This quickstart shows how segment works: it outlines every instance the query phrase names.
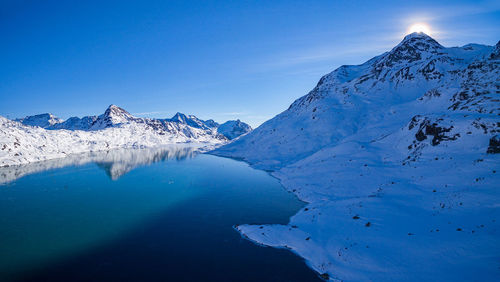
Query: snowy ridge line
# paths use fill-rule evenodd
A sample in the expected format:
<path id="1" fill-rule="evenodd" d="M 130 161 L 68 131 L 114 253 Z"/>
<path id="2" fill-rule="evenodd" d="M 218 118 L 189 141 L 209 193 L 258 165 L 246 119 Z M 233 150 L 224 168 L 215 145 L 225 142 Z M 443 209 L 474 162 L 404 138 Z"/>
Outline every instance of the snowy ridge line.
<path id="1" fill-rule="evenodd" d="M 252 241 L 268 246 L 287 248 L 304 258 L 309 266 L 327 280 L 358 281 L 458 281 L 469 280 L 496 281 L 500 275 L 500 192 L 498 188 L 500 169 L 500 42 L 493 46 L 470 44 L 460 47 L 446 48 L 425 34 L 415 33 L 407 36 L 394 49 L 357 66 L 343 66 L 322 77 L 311 92 L 295 101 L 288 109 L 246 135 L 210 153 L 244 160 L 256 168 L 269 171 L 289 191 L 309 204 L 291 218 L 288 225 L 241 225 L 236 228 Z"/>
<path id="2" fill-rule="evenodd" d="M 177 112 L 171 119 L 163 119 L 141 118 L 134 116 L 122 108 L 115 105 L 110 105 L 102 115 L 98 116 L 72 117 L 66 120 L 60 119 L 49 113 L 30 116 L 14 120 L 20 122 L 25 125 L 42 127 L 49 130 L 56 130 L 60 129 L 75 130 L 92 131 L 99 130 L 111 127 L 116 127 L 129 123 L 144 124 L 155 130 L 164 131 L 171 133 L 180 130 L 184 130 L 178 126 L 189 126 L 184 134 L 189 134 L 189 128 L 195 128 L 204 130 L 207 134 L 211 134 L 218 138 L 231 140 L 252 130 L 249 125 L 239 120 L 231 120 L 224 123 L 220 124 L 211 119 L 209 120 L 202 120 L 193 115 L 187 115 Z"/>
<path id="3" fill-rule="evenodd" d="M 250 126 L 240 121 L 229 121 L 221 125 L 212 120 L 203 121 L 191 115 L 187 116 L 178 112 L 172 119 L 152 119 L 135 117 L 123 109 L 111 104 L 102 115 L 79 118 L 74 117 L 63 121 L 50 114 L 43 114 L 24 118 L 17 121 L 12 121 L 0 116 L 0 166 L 10 166 L 65 157 L 69 155 L 87 152 L 106 151 L 121 148 L 150 148 L 158 146 L 183 143 L 199 143 L 208 146 L 207 150 L 228 142 L 252 130 Z"/>
<path id="4" fill-rule="evenodd" d="M 183 143 L 192 143 L 202 145 L 209 145 L 213 146 L 222 144 L 225 140 L 218 139 L 197 130 L 192 130 L 191 134 L 196 134 L 195 138 L 181 134 L 176 134 L 166 135 L 146 128 L 142 125 L 130 124 L 119 127 L 108 128 L 101 130 L 93 131 L 47 130 L 37 127 L 29 127 L 2 117 L 0 117 L 0 166 L 6 166 L 17 165 L 65 157 L 74 154 L 89 152 L 108 151 L 113 149 L 126 148 L 150 148 L 165 145 L 169 145 Z"/>

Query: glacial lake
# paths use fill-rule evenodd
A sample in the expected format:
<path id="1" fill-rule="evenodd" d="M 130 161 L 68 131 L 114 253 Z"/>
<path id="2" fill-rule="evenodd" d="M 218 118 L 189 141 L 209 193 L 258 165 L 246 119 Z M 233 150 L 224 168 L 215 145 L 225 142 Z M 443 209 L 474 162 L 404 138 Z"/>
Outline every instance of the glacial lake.
<path id="1" fill-rule="evenodd" d="M 192 146 L 173 146 L 153 149 L 119 150 L 85 154 L 21 166 L 0 168 L 0 281 L 265 281 L 320 281 L 317 275 L 309 269 L 301 258 L 286 250 L 259 246 L 243 238 L 233 227 L 239 224 L 286 224 L 291 216 L 304 206 L 294 195 L 285 191 L 277 181 L 265 172 L 250 168 L 246 163 L 205 154 L 197 154 Z"/>

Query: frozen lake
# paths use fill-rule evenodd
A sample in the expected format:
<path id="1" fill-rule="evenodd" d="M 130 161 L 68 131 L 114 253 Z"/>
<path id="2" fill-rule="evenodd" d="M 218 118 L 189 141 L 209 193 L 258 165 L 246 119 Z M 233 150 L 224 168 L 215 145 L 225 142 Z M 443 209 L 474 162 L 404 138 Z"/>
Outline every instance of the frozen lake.
<path id="1" fill-rule="evenodd" d="M 302 259 L 286 250 L 258 246 L 243 238 L 232 227 L 237 224 L 262 223 L 285 224 L 304 204 L 281 187 L 277 180 L 262 171 L 252 169 L 246 163 L 209 155 L 196 154 L 191 147 L 178 146 L 143 150 L 122 150 L 87 154 L 18 167 L 0 168 L 0 280 L 49 281 L 160 281 L 171 280 L 180 281 L 203 280 L 233 281 L 314 281 L 320 278 L 306 266 Z"/>

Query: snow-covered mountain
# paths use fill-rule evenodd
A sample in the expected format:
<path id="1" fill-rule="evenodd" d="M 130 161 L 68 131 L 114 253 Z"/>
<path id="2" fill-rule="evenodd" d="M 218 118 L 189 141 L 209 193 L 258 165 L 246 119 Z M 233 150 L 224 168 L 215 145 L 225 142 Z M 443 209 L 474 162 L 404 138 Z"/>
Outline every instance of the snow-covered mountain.
<path id="1" fill-rule="evenodd" d="M 197 118 L 196 116 L 192 115 L 187 116 L 187 115 L 178 112 L 168 121 L 175 122 L 185 124 L 195 128 L 208 129 L 214 128 L 219 126 L 219 124 L 212 120 L 204 121 Z"/>
<path id="2" fill-rule="evenodd" d="M 76 117 L 72 117 L 64 121 L 50 126 L 44 127 L 42 128 L 51 129 L 57 129 L 78 130 L 89 130 L 96 121 L 99 118 L 96 116 L 86 116 L 82 118 Z"/>
<path id="3" fill-rule="evenodd" d="M 228 121 L 220 125 L 217 129 L 218 133 L 222 134 L 223 135 L 227 138 L 231 140 L 234 139 L 251 131 L 252 129 L 249 125 L 243 122 L 242 123 L 239 119 L 237 120 Z"/>
<path id="4" fill-rule="evenodd" d="M 292 218 L 289 225 L 242 225 L 237 228 L 248 238 L 262 244 L 291 249 L 306 259 L 311 267 L 327 278 L 347 280 L 476 280 L 494 280 L 500 276 L 497 263 L 500 258 L 500 193 L 498 189 L 500 165 L 499 159 L 500 145 L 500 42 L 495 46 L 469 44 L 462 47 L 445 48 L 426 34 L 414 33 L 407 36 L 391 50 L 360 65 L 342 66 L 321 78 L 313 90 L 293 103 L 288 109 L 246 135 L 216 150 L 214 154 L 244 159 L 256 167 L 268 170 L 281 181 L 284 186 L 310 204 Z"/>
<path id="5" fill-rule="evenodd" d="M 171 119 L 153 119 L 136 117 L 119 107 L 111 105 L 101 116 L 90 116 L 82 118 L 71 118 L 64 122 L 60 120 L 56 123 L 36 123 L 47 127 L 45 129 L 40 126 L 29 126 L 0 117 L 0 165 L 14 165 L 62 157 L 72 154 L 93 151 L 99 151 L 117 148 L 139 148 L 170 144 L 194 142 L 212 144 L 220 144 L 230 141 L 224 135 L 217 132 L 218 124 L 212 120 L 206 121 L 200 120 L 194 116 L 188 116 L 178 113 Z M 36 119 L 29 116 L 22 120 L 47 120 L 43 114 L 43 118 Z M 48 115 L 52 120 L 56 120 L 54 116 Z"/>
<path id="6" fill-rule="evenodd" d="M 495 121 L 500 112 L 498 100 L 498 60 L 492 57 L 499 47 L 470 44 L 460 48 L 445 48 L 425 34 L 414 33 L 405 37 L 403 41 L 390 51 L 357 66 L 343 66 L 321 78 L 316 87 L 307 95 L 295 101 L 289 109 L 267 122 L 251 133 L 221 150 L 229 153 L 233 150 L 242 155 L 250 162 L 261 164 L 278 161 L 275 165 L 279 167 L 308 156 L 326 146 L 338 144 L 344 138 L 360 132 L 365 132 L 367 127 L 373 127 L 379 124 L 389 123 L 394 126 L 385 126 L 378 131 L 374 130 L 374 134 L 382 136 L 393 132 L 395 128 L 407 128 L 413 119 L 425 119 L 424 114 L 430 114 L 427 118 L 440 124 L 452 114 L 464 112 L 471 125 L 474 121 L 490 129 L 485 134 L 494 135 L 499 125 L 489 123 L 493 117 Z M 444 120 L 438 121 L 436 115 Z"/>
<path id="7" fill-rule="evenodd" d="M 125 110 L 119 107 L 114 105 L 110 105 L 103 114 L 98 117 L 92 124 L 90 127 L 91 130 L 98 130 L 118 126 L 122 124 L 126 124 L 135 121 L 140 122 L 144 119 L 134 117 L 129 113 Z"/>
<path id="8" fill-rule="evenodd" d="M 186 125 L 193 128 L 201 129 L 214 134 L 220 133 L 220 139 L 223 136 L 230 140 L 251 131 L 251 127 L 247 124 L 238 120 L 230 120 L 221 125 L 213 120 L 202 120 L 193 115 L 188 115 L 178 112 L 172 118 L 166 119 L 152 119 L 135 117 L 124 109 L 114 105 L 110 105 L 102 115 L 98 116 L 86 116 L 82 118 L 72 117 L 64 121 L 50 114 L 44 114 L 32 116 L 28 116 L 22 119 L 16 119 L 25 125 L 38 126 L 50 130 L 64 129 L 71 130 L 82 130 L 86 131 L 93 130 L 99 130 L 131 123 L 145 124 L 155 129 L 162 128 L 166 128 L 172 130 L 172 127 L 179 127 L 179 125 Z"/>
<path id="9" fill-rule="evenodd" d="M 46 114 L 41 114 L 32 116 L 28 116 L 24 118 L 16 119 L 16 121 L 18 121 L 26 125 L 32 126 L 36 126 L 44 128 L 46 128 L 62 123 L 63 121 L 64 120 L 60 119 L 49 113 L 44 113 Z"/>

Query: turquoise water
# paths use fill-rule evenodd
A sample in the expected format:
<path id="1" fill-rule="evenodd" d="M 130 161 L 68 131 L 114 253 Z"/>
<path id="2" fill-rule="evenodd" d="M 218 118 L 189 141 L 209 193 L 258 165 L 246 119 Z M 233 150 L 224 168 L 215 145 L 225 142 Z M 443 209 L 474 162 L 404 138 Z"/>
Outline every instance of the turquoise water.
<path id="1" fill-rule="evenodd" d="M 83 155 L 19 167 L 0 168 L 0 280 L 53 281 L 163 281 L 167 280 L 184 281 L 202 280 L 233 281 L 313 281 L 319 279 L 301 259 L 288 251 L 258 246 L 244 239 L 233 229 L 233 225 L 249 223 L 287 223 L 290 216 L 296 213 L 304 204 L 285 191 L 276 180 L 264 172 L 252 169 L 245 163 L 209 155 L 197 154 L 189 147 L 169 147 L 150 150 L 123 150 Z"/>

